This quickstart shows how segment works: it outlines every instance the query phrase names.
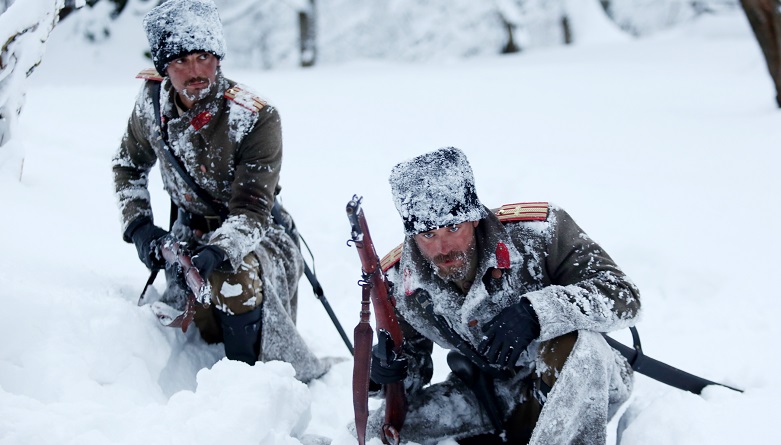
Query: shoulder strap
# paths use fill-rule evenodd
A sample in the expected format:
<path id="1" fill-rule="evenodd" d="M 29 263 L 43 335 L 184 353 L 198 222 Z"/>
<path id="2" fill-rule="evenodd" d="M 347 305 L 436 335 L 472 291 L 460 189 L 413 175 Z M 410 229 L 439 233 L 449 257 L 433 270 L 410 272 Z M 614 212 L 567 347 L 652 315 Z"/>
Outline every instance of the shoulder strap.
<path id="1" fill-rule="evenodd" d="M 235 85 L 225 91 L 224 97 L 230 100 L 254 113 L 261 111 L 268 104 L 257 96 L 237 85 Z"/>
<path id="2" fill-rule="evenodd" d="M 506 204 L 495 210 L 494 213 L 501 222 L 505 223 L 515 221 L 544 221 L 548 218 L 549 206 L 548 202 L 522 202 L 520 203 Z"/>
<path id="3" fill-rule="evenodd" d="M 223 218 L 228 218 L 229 210 L 224 204 L 215 198 L 195 182 L 193 178 L 189 175 L 181 162 L 170 150 L 162 135 L 162 123 L 160 107 L 160 96 L 161 84 L 157 82 L 152 82 L 151 87 L 153 104 L 156 126 L 153 126 L 153 138 L 160 147 L 168 162 L 172 165 L 174 169 L 199 198 L 209 206 L 212 210 Z"/>
<path id="4" fill-rule="evenodd" d="M 404 242 L 397 246 L 390 252 L 383 257 L 380 262 L 380 265 L 383 272 L 387 272 L 391 268 L 397 264 L 400 260 L 402 254 Z"/>

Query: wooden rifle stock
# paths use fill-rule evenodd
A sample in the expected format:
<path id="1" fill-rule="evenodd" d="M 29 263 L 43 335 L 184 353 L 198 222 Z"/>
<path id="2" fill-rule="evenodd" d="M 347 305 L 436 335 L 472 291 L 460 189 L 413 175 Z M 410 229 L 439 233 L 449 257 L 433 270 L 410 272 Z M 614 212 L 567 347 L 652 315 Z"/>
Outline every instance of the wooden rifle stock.
<path id="1" fill-rule="evenodd" d="M 180 243 L 171 239 L 167 239 L 159 245 L 159 252 L 168 265 L 177 265 L 177 266 L 189 291 L 187 297 L 183 313 L 174 318 L 171 322 L 165 325 L 172 327 L 181 327 L 182 331 L 186 332 L 194 317 L 197 301 L 208 301 L 211 295 L 211 288 L 208 282 L 202 278 L 197 268 L 193 265 L 190 257 Z"/>
<path id="2" fill-rule="evenodd" d="M 380 260 L 375 250 L 363 211 L 360 205 L 362 199 L 355 195 L 347 205 L 346 211 L 351 225 L 351 241 L 357 249 L 362 264 L 362 276 L 361 285 L 363 289 L 361 320 L 355 329 L 355 346 L 353 388 L 356 428 L 360 445 L 364 445 L 366 425 L 368 414 L 368 390 L 371 359 L 372 332 L 369 322 L 370 309 L 368 304 L 369 296 L 375 311 L 375 321 L 378 331 L 386 333 L 397 356 L 402 355 L 403 335 L 395 313 L 395 301 L 389 294 L 389 285 L 387 279 L 380 266 Z M 382 430 L 381 438 L 384 443 L 398 445 L 400 440 L 399 432 L 403 425 L 406 416 L 407 404 L 403 381 L 385 385 L 385 420 Z"/>

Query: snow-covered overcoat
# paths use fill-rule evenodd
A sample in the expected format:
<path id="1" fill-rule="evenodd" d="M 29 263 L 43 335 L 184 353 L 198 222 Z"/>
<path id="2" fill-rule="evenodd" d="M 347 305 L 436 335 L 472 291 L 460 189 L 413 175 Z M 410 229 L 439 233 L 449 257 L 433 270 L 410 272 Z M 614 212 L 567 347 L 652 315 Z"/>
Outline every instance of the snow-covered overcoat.
<path id="1" fill-rule="evenodd" d="M 279 189 L 278 183 L 282 157 L 282 140 L 280 119 L 277 110 L 235 82 L 225 78 L 218 69 L 214 88 L 209 94 L 180 116 L 174 104 L 175 91 L 169 79 L 161 77 L 153 70 L 147 70 L 138 76 L 147 80 L 138 96 L 119 149 L 113 160 L 114 180 L 124 231 L 138 217 L 153 217 L 148 188 L 148 174 L 153 165 L 159 160 L 164 187 L 179 208 L 196 215 L 216 216 L 215 211 L 198 197 L 173 168 L 154 139 L 154 130 L 157 126 L 153 104 L 153 84 L 160 84 L 160 107 L 163 135 L 170 148 L 196 183 L 228 208 L 229 215 L 219 228 L 210 234 L 205 241 L 219 247 L 225 252 L 234 272 L 238 269 L 246 255 L 254 251 L 260 262 L 263 285 L 263 308 L 261 361 L 282 360 L 293 364 L 300 380 L 307 381 L 323 373 L 322 364 L 311 353 L 296 330 L 294 302 L 299 279 L 303 272 L 303 260 L 298 248 L 282 227 L 273 223 L 270 212 Z"/>
<path id="2" fill-rule="evenodd" d="M 510 411 L 522 401 L 522 380 L 542 367 L 537 352 L 539 343 L 578 330 L 578 339 L 544 405 L 531 439 L 531 444 L 600 444 L 606 441 L 606 424 L 620 404 L 628 398 L 632 384 L 631 369 L 621 355 L 608 346 L 601 334 L 635 324 L 640 305 L 638 291 L 601 247 L 583 232 L 563 209 L 544 203 L 529 207 L 522 204 L 505 206 L 480 221 L 476 229 L 478 260 L 477 277 L 465 296 L 454 283 L 441 280 L 422 256 L 411 235 L 406 238 L 399 262 L 387 272 L 393 284 L 396 307 L 405 332 L 405 350 L 410 360 L 410 374 L 405 381 L 409 402 L 409 409 L 401 435 L 405 440 L 428 444 L 450 437 L 458 438 L 488 433 L 493 430 L 488 418 L 482 414 L 474 394 L 456 377 L 426 387 L 432 373 L 427 368 L 432 341 L 447 349 L 457 349 L 436 330 L 414 296 L 421 288 L 431 295 L 434 313 L 442 316 L 452 329 L 476 349 L 484 335 L 481 328 L 503 309 L 525 297 L 530 301 L 539 318 L 541 334 L 520 357 L 515 378 L 495 381 L 498 395 Z M 376 434 L 384 418 L 381 409 L 372 414 L 368 434 Z M 510 267 L 496 262 L 505 246 L 509 253 Z M 503 265 L 501 275 L 494 270 Z"/>

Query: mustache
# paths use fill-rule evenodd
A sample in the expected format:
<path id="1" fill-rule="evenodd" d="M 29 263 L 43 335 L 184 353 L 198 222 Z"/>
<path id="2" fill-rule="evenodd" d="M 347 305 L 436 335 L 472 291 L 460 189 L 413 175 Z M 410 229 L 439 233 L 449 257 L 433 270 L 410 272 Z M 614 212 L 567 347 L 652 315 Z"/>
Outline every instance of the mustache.
<path id="1" fill-rule="evenodd" d="M 460 259 L 466 259 L 466 252 L 457 251 L 453 251 L 446 254 L 437 255 L 432 259 L 435 264 L 452 261 Z"/>
<path id="2" fill-rule="evenodd" d="M 201 82 L 203 82 L 210 83 L 208 78 L 203 77 L 197 77 L 189 79 L 185 82 L 184 86 L 187 87 L 194 83 Z"/>

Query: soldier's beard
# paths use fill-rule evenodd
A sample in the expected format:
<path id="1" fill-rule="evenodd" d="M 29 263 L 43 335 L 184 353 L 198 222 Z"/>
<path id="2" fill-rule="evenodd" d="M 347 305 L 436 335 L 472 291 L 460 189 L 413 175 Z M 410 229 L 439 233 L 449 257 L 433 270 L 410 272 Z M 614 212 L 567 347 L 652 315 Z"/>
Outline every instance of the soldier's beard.
<path id="1" fill-rule="evenodd" d="M 452 251 L 447 254 L 442 255 L 438 255 L 432 258 L 426 258 L 431 266 L 439 277 L 444 280 L 457 282 L 466 280 L 472 270 L 474 262 L 476 261 L 476 239 L 473 237 L 470 243 L 464 251 Z M 452 265 L 443 265 L 444 262 L 457 261 Z"/>
<path id="2" fill-rule="evenodd" d="M 197 102 L 207 97 L 212 91 L 215 87 L 216 83 L 205 77 L 195 78 L 188 81 L 182 91 L 182 93 L 186 99 L 193 102 Z M 207 82 L 207 87 L 198 89 L 191 91 L 188 88 L 189 85 L 195 82 Z"/>

